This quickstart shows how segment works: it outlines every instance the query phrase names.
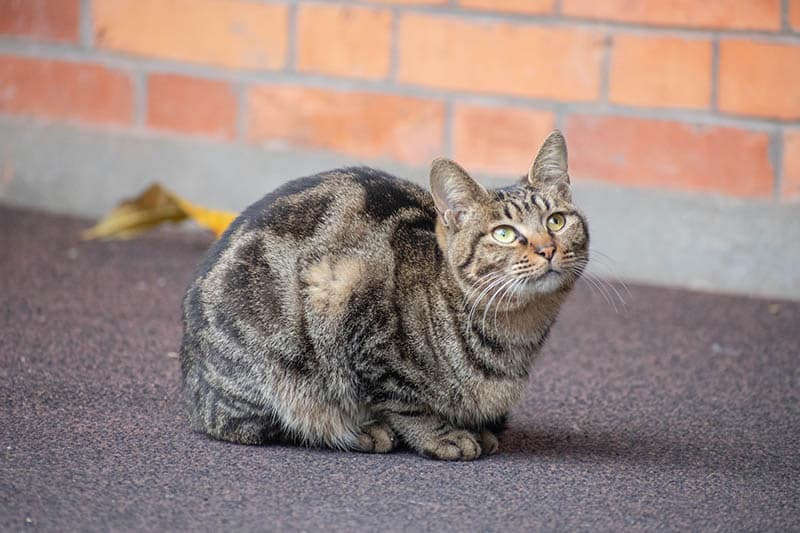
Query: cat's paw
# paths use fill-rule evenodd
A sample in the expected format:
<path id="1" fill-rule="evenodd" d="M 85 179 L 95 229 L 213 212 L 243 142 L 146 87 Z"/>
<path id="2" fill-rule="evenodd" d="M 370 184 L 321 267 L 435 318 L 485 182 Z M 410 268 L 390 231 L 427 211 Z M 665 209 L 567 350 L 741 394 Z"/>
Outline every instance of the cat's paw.
<path id="1" fill-rule="evenodd" d="M 392 429 L 387 425 L 383 423 L 373 423 L 362 428 L 362 433 L 358 435 L 358 438 L 356 450 L 368 453 L 387 453 L 393 450 L 397 444 L 397 439 Z"/>
<path id="2" fill-rule="evenodd" d="M 479 458 L 482 450 L 475 434 L 465 430 L 452 430 L 436 438 L 423 448 L 423 455 L 431 458 L 443 460 L 473 460 Z"/>
<path id="3" fill-rule="evenodd" d="M 479 441 L 482 451 L 482 455 L 492 455 L 497 452 L 499 446 L 499 442 L 496 436 L 491 431 L 487 430 L 481 430 L 479 437 Z"/>

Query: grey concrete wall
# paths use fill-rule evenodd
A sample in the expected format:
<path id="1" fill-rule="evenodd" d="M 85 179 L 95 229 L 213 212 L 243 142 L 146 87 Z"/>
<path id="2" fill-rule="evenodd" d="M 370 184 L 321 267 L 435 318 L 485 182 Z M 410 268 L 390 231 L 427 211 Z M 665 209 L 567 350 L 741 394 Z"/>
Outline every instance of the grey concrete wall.
<path id="1" fill-rule="evenodd" d="M 194 202 L 221 209 L 239 210 L 288 179 L 348 164 L 370 164 L 424 185 L 427 181 L 427 169 L 403 167 L 386 161 L 361 161 L 335 154 L 316 151 L 282 151 L 189 139 L 82 129 L 65 125 L 50 125 L 15 119 L 1 119 L 0 124 L 0 201 L 95 217 L 104 213 L 121 199 L 134 195 L 156 180 Z M 800 206 L 758 201 L 619 187 L 581 180 L 581 176 L 573 176 L 576 201 L 590 218 L 594 254 L 590 271 L 606 279 L 618 279 L 715 291 L 800 299 Z M 508 182 L 478 175 L 487 186 L 498 186 Z"/>

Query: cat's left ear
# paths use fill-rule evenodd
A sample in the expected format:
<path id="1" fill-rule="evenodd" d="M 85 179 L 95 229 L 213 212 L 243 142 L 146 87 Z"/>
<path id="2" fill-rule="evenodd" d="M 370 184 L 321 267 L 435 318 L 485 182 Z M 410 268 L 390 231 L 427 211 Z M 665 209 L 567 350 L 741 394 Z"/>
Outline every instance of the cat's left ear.
<path id="1" fill-rule="evenodd" d="M 488 194 L 485 188 L 471 178 L 465 170 L 455 162 L 445 158 L 437 158 L 432 163 L 430 175 L 430 184 L 435 206 L 443 224 L 450 229 L 458 229 L 463 221 L 463 216 L 468 208 L 486 198 Z"/>
<path id="2" fill-rule="evenodd" d="M 539 151 L 529 171 L 527 179 L 528 183 L 535 188 L 541 190 L 548 189 L 555 190 L 557 194 L 569 201 L 571 197 L 570 182 L 568 174 L 568 159 L 566 142 L 561 132 L 556 129 L 547 137 Z"/>

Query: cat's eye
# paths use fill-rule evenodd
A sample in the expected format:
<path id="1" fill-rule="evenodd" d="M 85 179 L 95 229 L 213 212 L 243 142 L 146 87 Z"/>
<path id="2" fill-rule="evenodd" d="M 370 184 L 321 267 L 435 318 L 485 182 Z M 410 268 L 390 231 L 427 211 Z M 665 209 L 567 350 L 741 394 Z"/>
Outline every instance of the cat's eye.
<path id="1" fill-rule="evenodd" d="M 517 238 L 517 233 L 515 229 L 510 226 L 504 225 L 505 226 L 500 226 L 494 229 L 492 233 L 493 238 L 500 243 L 505 244 L 509 244 L 514 242 Z"/>
<path id="2" fill-rule="evenodd" d="M 547 227 L 550 231 L 557 231 L 563 228 L 566 222 L 565 216 L 561 213 L 554 213 L 549 216 L 546 223 Z"/>

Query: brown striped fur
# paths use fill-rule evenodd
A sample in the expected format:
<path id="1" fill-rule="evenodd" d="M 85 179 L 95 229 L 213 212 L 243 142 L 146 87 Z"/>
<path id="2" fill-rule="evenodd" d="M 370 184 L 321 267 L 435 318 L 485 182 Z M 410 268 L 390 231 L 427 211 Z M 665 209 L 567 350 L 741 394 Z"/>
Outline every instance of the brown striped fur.
<path id="1" fill-rule="evenodd" d="M 442 459 L 474 459 L 498 449 L 497 435 L 526 383 L 530 364 L 539 352 L 561 304 L 588 261 L 588 231 L 584 216 L 571 204 L 564 139 L 555 131 L 545 142 L 527 177 L 515 186 L 488 192 L 454 162 L 438 158 L 431 166 L 431 192 L 370 168 L 347 168 L 289 182 L 247 209 L 209 251 L 187 292 L 183 305 L 184 327 L 181 358 L 185 402 L 192 427 L 215 438 L 248 444 L 285 441 L 383 453 L 402 443 L 427 456 Z M 491 235 L 500 224 L 514 227 L 515 242 L 503 244 Z M 554 212 L 563 214 L 567 223 L 558 231 L 548 230 L 546 219 Z"/>

